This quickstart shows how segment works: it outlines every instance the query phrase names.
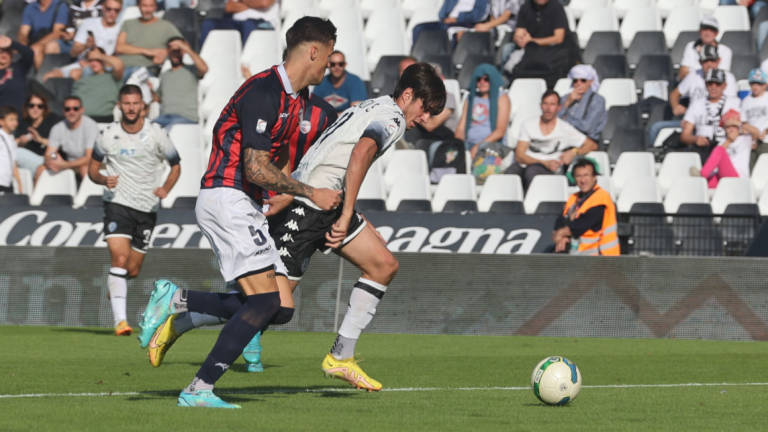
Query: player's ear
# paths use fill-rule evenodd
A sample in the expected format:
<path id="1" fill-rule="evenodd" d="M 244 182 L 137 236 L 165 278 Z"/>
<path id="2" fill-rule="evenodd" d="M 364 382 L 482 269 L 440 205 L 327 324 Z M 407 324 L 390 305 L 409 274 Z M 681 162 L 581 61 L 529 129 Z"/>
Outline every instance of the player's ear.
<path id="1" fill-rule="evenodd" d="M 309 48 L 310 58 L 313 62 L 317 60 L 319 56 L 319 49 L 315 43 L 309 45 Z"/>

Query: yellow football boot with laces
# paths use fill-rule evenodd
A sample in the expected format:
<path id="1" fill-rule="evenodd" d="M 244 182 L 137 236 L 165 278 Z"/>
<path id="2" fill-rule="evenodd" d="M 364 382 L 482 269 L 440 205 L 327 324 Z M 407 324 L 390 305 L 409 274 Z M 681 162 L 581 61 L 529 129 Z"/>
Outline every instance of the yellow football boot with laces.
<path id="1" fill-rule="evenodd" d="M 339 360 L 329 353 L 322 362 L 321 367 L 326 376 L 338 378 L 348 382 L 359 389 L 364 389 L 370 391 L 378 391 L 382 389 L 382 384 L 374 379 L 367 375 L 357 363 L 354 358 L 343 359 Z"/>
<path id="2" fill-rule="evenodd" d="M 174 321 L 177 315 L 170 315 L 155 331 L 150 340 L 148 347 L 148 354 L 150 362 L 153 367 L 158 367 L 161 365 L 166 353 L 177 339 L 180 335 L 174 330 Z"/>

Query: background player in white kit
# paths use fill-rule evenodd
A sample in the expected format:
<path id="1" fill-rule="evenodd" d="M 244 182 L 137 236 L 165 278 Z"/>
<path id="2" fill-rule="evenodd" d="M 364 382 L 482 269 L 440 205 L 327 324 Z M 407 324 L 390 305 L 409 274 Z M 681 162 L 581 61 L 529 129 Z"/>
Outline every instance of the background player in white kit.
<path id="1" fill-rule="evenodd" d="M 115 325 L 115 335 L 129 335 L 133 332 L 126 320 L 127 279 L 135 277 L 139 274 L 155 222 L 160 199 L 165 198 L 180 176 L 179 155 L 167 135 L 160 126 L 145 121 L 143 114 L 144 105 L 140 88 L 134 85 L 125 85 L 120 89 L 118 106 L 122 114 L 121 121 L 110 124 L 102 134 L 94 148 L 88 168 L 88 174 L 91 180 L 106 187 L 103 198 L 105 214 L 103 230 L 111 257 L 111 266 L 107 280 Z M 163 163 L 166 159 L 171 166 L 171 170 L 163 185 L 158 187 L 163 169 Z M 99 170 L 103 162 L 107 175 L 102 175 Z"/>

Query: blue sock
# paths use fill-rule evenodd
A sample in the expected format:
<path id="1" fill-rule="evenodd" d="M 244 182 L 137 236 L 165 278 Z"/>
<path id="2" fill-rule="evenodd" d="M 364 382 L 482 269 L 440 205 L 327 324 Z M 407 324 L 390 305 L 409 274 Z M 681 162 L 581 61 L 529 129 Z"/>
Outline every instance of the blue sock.
<path id="1" fill-rule="evenodd" d="M 280 308 L 280 300 L 278 291 L 264 294 L 246 296 L 246 301 L 223 328 L 214 347 L 195 376 L 207 384 L 214 384 L 240 355 L 245 347 L 258 331 L 264 328 Z"/>
<path id="2" fill-rule="evenodd" d="M 229 319 L 242 307 L 246 300 L 246 296 L 239 293 L 213 293 L 201 291 L 195 291 L 189 290 L 187 293 L 187 306 L 189 312 L 195 312 L 207 314 L 226 319 Z"/>

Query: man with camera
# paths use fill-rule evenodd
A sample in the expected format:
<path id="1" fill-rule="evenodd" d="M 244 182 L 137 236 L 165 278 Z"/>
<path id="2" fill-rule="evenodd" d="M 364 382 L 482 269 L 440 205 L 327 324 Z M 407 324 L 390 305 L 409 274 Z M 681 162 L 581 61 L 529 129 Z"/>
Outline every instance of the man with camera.
<path id="1" fill-rule="evenodd" d="M 198 113 L 197 90 L 198 80 L 204 77 L 208 69 L 206 62 L 195 52 L 182 37 L 172 37 L 167 42 L 168 57 L 171 63 L 171 68 L 161 74 L 159 87 L 155 92 L 153 88 L 153 99 L 160 103 L 160 115 L 153 121 L 166 129 L 176 124 L 181 123 L 198 123 Z M 187 65 L 182 62 L 184 54 L 188 54 L 193 61 L 193 65 Z"/>

